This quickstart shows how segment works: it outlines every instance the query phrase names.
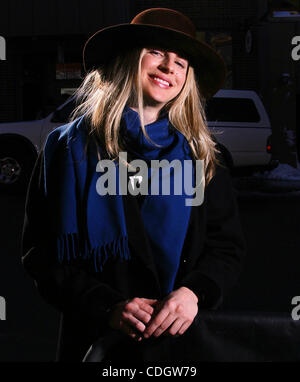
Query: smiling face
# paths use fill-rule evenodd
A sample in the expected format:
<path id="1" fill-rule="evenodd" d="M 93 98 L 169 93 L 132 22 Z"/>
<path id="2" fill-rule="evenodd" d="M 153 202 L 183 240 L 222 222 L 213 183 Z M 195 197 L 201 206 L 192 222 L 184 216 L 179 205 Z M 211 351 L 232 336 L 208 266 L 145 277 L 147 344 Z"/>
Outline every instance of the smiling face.
<path id="1" fill-rule="evenodd" d="M 167 103 L 176 97 L 181 91 L 185 83 L 188 67 L 188 61 L 180 56 L 176 53 L 160 49 L 147 49 L 141 60 L 141 81 L 144 98 L 144 104 L 154 106 L 160 109 Z"/>

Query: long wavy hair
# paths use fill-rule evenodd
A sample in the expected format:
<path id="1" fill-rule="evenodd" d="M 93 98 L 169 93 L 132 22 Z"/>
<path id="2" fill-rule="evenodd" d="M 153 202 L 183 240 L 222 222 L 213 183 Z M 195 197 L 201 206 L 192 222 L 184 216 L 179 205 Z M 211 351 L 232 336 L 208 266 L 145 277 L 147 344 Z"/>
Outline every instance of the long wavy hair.
<path id="1" fill-rule="evenodd" d="M 126 147 L 123 147 L 119 131 L 123 109 L 127 104 L 131 106 L 136 105 L 140 118 L 142 130 L 146 138 L 150 140 L 145 129 L 143 113 L 143 92 L 141 84 L 141 61 L 147 49 L 136 49 L 119 55 L 103 68 L 99 68 L 88 73 L 75 94 L 76 100 L 78 105 L 72 114 L 71 121 L 84 114 L 89 122 L 89 137 L 104 145 L 108 156 L 112 159 L 116 159 L 120 151 L 126 151 Z M 168 112 L 170 122 L 178 131 L 184 135 L 190 146 L 194 159 L 203 160 L 205 172 L 205 184 L 207 185 L 214 175 L 216 166 L 219 162 L 215 155 L 219 152 L 207 126 L 203 100 L 197 85 L 193 68 L 189 66 L 187 72 L 186 80 L 182 90 L 175 98 L 165 105 L 164 110 Z"/>

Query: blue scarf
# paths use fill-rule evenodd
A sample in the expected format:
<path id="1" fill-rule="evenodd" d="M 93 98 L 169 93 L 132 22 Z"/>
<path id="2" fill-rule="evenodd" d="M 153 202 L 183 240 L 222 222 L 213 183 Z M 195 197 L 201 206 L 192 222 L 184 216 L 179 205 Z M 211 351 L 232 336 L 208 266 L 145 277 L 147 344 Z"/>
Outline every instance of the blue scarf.
<path id="1" fill-rule="evenodd" d="M 117 258 L 121 261 L 130 259 L 122 195 L 98 195 L 96 188 L 96 182 L 103 173 L 95 172 L 98 161 L 96 150 L 89 146 L 88 155 L 84 154 L 86 148 L 87 134 L 86 121 L 84 116 L 71 123 L 58 128 L 49 134 L 44 151 L 45 188 L 49 206 L 52 231 L 57 251 L 59 262 L 69 262 L 79 258 L 92 261 L 95 272 L 102 271 L 104 264 L 110 256 Z M 170 187 L 171 195 L 150 195 L 150 190 L 143 203 L 140 210 L 145 229 L 148 235 L 154 259 L 160 280 L 163 293 L 166 294 L 172 291 L 188 226 L 191 209 L 185 202 L 190 196 L 186 195 L 182 182 L 182 195 L 176 195 L 172 194 L 175 173 L 171 172 Z M 150 161 L 166 159 L 170 162 L 175 159 L 180 160 L 183 169 L 183 160 L 192 160 L 187 140 L 170 123 L 166 116 L 146 126 L 146 130 L 151 140 L 160 146 L 158 147 L 147 141 L 140 127 L 140 122 L 138 114 L 127 106 L 123 113 L 120 130 L 132 159 L 141 159 L 150 165 Z M 118 166 L 116 162 L 116 175 L 118 180 Z M 161 173 L 159 179 L 160 183 L 162 179 Z M 150 168 L 149 177 L 152 173 Z"/>

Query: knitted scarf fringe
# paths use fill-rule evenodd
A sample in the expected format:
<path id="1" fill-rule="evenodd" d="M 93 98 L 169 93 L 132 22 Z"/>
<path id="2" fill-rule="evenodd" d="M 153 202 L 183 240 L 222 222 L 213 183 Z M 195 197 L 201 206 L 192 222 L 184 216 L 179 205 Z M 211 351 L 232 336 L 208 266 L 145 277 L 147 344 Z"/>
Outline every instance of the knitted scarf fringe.
<path id="1" fill-rule="evenodd" d="M 85 260 L 93 261 L 94 267 L 96 272 L 102 272 L 104 265 L 109 257 L 118 258 L 122 261 L 130 259 L 130 253 L 128 245 L 128 237 L 124 236 L 110 242 L 102 246 L 98 246 L 94 248 L 89 248 L 87 241 L 84 241 L 83 245 L 80 245 L 79 238 L 77 233 L 72 233 L 61 235 L 57 237 L 57 247 L 58 261 L 61 263 L 66 262 L 70 263 L 72 260 L 76 260 L 77 258 L 81 258 Z"/>

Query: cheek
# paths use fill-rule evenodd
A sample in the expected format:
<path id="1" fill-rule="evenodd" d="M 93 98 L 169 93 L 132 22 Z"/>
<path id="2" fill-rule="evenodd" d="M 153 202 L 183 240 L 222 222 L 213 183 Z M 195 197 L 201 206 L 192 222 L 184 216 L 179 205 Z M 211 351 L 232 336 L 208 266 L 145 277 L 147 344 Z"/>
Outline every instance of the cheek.
<path id="1" fill-rule="evenodd" d="M 141 73 L 144 74 L 148 71 L 149 71 L 152 66 L 154 65 L 154 61 L 152 57 L 150 57 L 147 55 L 146 55 L 142 58 L 141 65 Z"/>
<path id="2" fill-rule="evenodd" d="M 186 79 L 186 75 L 184 74 L 183 74 L 179 76 L 177 81 L 178 87 L 181 89 L 178 91 L 181 91 L 185 84 Z"/>

